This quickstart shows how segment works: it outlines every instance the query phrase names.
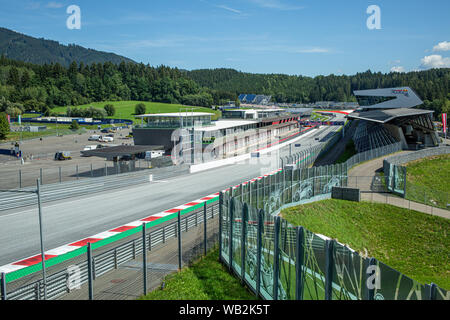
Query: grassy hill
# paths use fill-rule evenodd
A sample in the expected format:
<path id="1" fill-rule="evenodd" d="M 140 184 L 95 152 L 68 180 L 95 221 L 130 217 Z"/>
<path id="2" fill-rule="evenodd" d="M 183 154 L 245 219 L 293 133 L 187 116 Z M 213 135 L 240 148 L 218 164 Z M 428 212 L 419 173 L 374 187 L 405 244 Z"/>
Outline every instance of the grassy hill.
<path id="1" fill-rule="evenodd" d="M 406 193 L 406 198 L 419 202 L 437 206 L 443 208 L 448 208 L 447 206 L 450 202 L 450 186 L 448 177 L 450 177 L 450 154 L 446 154 L 447 155 L 434 156 L 410 162 L 406 164 L 407 170 Z"/>
<path id="2" fill-rule="evenodd" d="M 323 234 L 340 242 L 348 245 L 362 254 L 367 250 L 369 256 L 373 257 L 422 284 L 434 282 L 445 290 L 450 289 L 450 266 L 448 262 L 450 255 L 450 239 L 448 235 L 450 231 L 450 220 L 389 205 L 364 202 L 358 203 L 339 200 L 326 200 L 282 210 L 282 216 L 294 225 L 300 225 L 313 232 Z"/>
<path id="3" fill-rule="evenodd" d="M 0 28 L 0 55 L 3 54 L 8 58 L 36 64 L 42 64 L 59 63 L 65 66 L 69 66 L 72 61 L 82 62 L 86 64 L 110 62 L 118 65 L 121 61 L 130 62 L 135 62 L 128 58 L 111 53 L 99 51 L 82 47 L 77 45 L 63 45 L 56 41 L 48 40 L 41 38 L 35 38 L 4 28 Z"/>
<path id="4" fill-rule="evenodd" d="M 112 117 L 107 117 L 114 119 L 127 119 L 135 121 L 137 124 L 138 120 L 134 117 L 135 107 L 138 103 L 143 103 L 146 107 L 146 112 L 150 114 L 161 113 L 168 113 L 192 111 L 197 112 L 206 112 L 214 114 L 212 118 L 214 120 L 218 119 L 221 113 L 218 111 L 203 107 L 195 107 L 185 106 L 178 104 L 172 104 L 152 102 L 142 101 L 105 101 L 103 102 L 97 102 L 84 105 L 76 106 L 74 107 L 81 108 L 86 108 L 93 106 L 94 108 L 103 109 L 106 104 L 111 104 L 115 107 L 116 111 L 115 115 Z M 55 107 L 52 111 L 63 115 L 66 111 L 67 107 Z"/>

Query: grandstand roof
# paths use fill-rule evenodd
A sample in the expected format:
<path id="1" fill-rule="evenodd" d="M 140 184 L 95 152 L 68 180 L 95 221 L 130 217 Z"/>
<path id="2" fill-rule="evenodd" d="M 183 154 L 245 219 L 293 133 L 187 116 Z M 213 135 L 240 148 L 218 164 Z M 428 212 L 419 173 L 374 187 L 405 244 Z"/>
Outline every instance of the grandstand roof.
<path id="1" fill-rule="evenodd" d="M 374 110 L 363 112 L 355 112 L 348 115 L 348 119 L 358 119 L 363 120 L 380 123 L 386 123 L 400 117 L 416 116 L 433 113 L 435 111 L 417 109 L 402 108 L 398 109 L 378 110 Z"/>

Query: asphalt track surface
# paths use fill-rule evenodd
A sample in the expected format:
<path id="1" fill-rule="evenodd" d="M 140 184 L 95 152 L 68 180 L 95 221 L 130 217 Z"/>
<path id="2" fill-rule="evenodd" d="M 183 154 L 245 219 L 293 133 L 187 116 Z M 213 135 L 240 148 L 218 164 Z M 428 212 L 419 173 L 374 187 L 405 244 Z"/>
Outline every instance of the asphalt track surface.
<path id="1" fill-rule="evenodd" d="M 265 162 L 253 164 L 248 163 L 231 165 L 201 172 L 174 177 L 169 179 L 117 190 L 42 204 L 43 220 L 43 227 L 45 250 L 49 250 L 93 235 L 180 205 L 260 176 L 277 168 L 269 166 Z M 0 266 L 40 253 L 40 244 L 38 218 L 38 211 L 36 206 L 0 212 Z M 285 147 L 277 152 L 276 157 L 289 155 L 289 152 L 295 152 L 317 142 L 315 138 L 325 136 L 330 130 L 337 131 L 338 127 L 322 127 L 314 133 L 292 143 L 301 143 L 301 148 Z"/>

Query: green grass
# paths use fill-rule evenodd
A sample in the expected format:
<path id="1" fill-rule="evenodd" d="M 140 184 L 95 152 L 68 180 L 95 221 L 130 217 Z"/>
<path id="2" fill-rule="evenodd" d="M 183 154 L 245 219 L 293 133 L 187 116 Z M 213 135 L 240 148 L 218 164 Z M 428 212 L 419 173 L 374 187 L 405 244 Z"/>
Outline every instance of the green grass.
<path id="1" fill-rule="evenodd" d="M 22 121 L 22 126 L 45 126 L 48 128 L 44 131 L 40 132 L 10 132 L 5 140 L 0 140 L 1 141 L 15 141 L 31 139 L 36 138 L 49 136 L 64 135 L 68 135 L 81 133 L 87 130 L 97 130 L 99 126 L 94 125 L 80 126 L 80 129 L 76 131 L 69 129 L 70 124 L 65 124 L 45 123 L 41 124 L 37 123 L 23 123 Z M 102 128 L 112 127 L 108 124 L 106 125 L 101 125 Z M 12 123 L 11 126 L 19 126 L 19 123 Z"/>
<path id="2" fill-rule="evenodd" d="M 349 246 L 364 255 L 366 249 L 369 255 L 413 279 L 423 284 L 433 282 L 446 290 L 450 289 L 450 241 L 448 235 L 450 228 L 450 220 L 385 204 L 379 204 L 364 202 L 358 203 L 339 200 L 326 200 L 287 209 L 282 212 L 282 216 L 294 225 L 300 225 L 313 232 L 323 234 Z"/>
<path id="3" fill-rule="evenodd" d="M 406 164 L 407 172 L 406 198 L 419 202 L 444 208 L 447 208 L 447 205 L 450 201 L 450 186 L 448 177 L 450 177 L 450 154 L 442 155 L 430 157 L 410 162 Z"/>
<path id="4" fill-rule="evenodd" d="M 338 164 L 346 162 L 349 159 L 354 155 L 357 153 L 353 140 L 350 140 L 347 144 L 344 151 L 339 157 L 336 162 Z"/>
<path id="5" fill-rule="evenodd" d="M 168 275 L 165 280 L 165 288 L 155 290 L 147 295 L 140 298 L 140 300 L 256 300 L 256 296 L 247 289 L 241 285 L 239 280 L 228 272 L 228 269 L 218 261 L 219 253 L 217 249 L 207 254 L 207 256 L 195 263 L 190 268 L 184 268 L 181 272 Z"/>
<path id="6" fill-rule="evenodd" d="M 74 106 L 80 108 L 86 108 L 93 106 L 94 108 L 103 109 L 106 104 L 112 104 L 116 110 L 114 117 L 106 117 L 112 119 L 127 119 L 132 120 L 137 123 L 141 120 L 134 118 L 135 106 L 139 103 L 143 103 L 146 107 L 146 112 L 151 114 L 158 113 L 167 113 L 182 112 L 189 111 L 214 113 L 212 119 L 216 120 L 220 117 L 221 113 L 219 110 L 213 110 L 209 108 L 185 106 L 177 104 L 172 104 L 152 102 L 142 101 L 106 101 L 102 102 L 96 102 L 83 105 Z M 67 107 L 56 107 L 51 111 L 61 114 L 65 114 Z"/>

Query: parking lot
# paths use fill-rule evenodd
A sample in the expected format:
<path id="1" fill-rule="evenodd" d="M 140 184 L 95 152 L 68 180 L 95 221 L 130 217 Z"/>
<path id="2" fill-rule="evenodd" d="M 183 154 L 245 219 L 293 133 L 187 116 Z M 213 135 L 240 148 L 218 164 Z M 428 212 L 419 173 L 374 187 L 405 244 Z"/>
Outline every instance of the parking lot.
<path id="1" fill-rule="evenodd" d="M 0 189 L 8 189 L 29 185 L 42 176 L 43 183 L 48 183 L 78 179 L 84 175 L 91 176 L 97 176 L 105 174 L 105 164 L 108 168 L 113 166 L 112 162 L 98 157 L 81 157 L 80 153 L 86 146 L 100 144 L 97 142 L 88 140 L 91 135 L 106 135 L 98 130 L 90 130 L 83 134 L 73 135 L 46 137 L 23 141 L 19 143 L 23 156 L 24 162 L 9 154 L 10 150 L 14 150 L 14 142 L 0 144 Z M 114 142 L 101 144 L 112 145 L 133 144 L 133 139 L 126 138 L 132 129 L 123 129 L 117 131 L 114 135 Z M 69 151 L 72 159 L 63 161 L 55 161 L 54 156 L 57 151 Z"/>

